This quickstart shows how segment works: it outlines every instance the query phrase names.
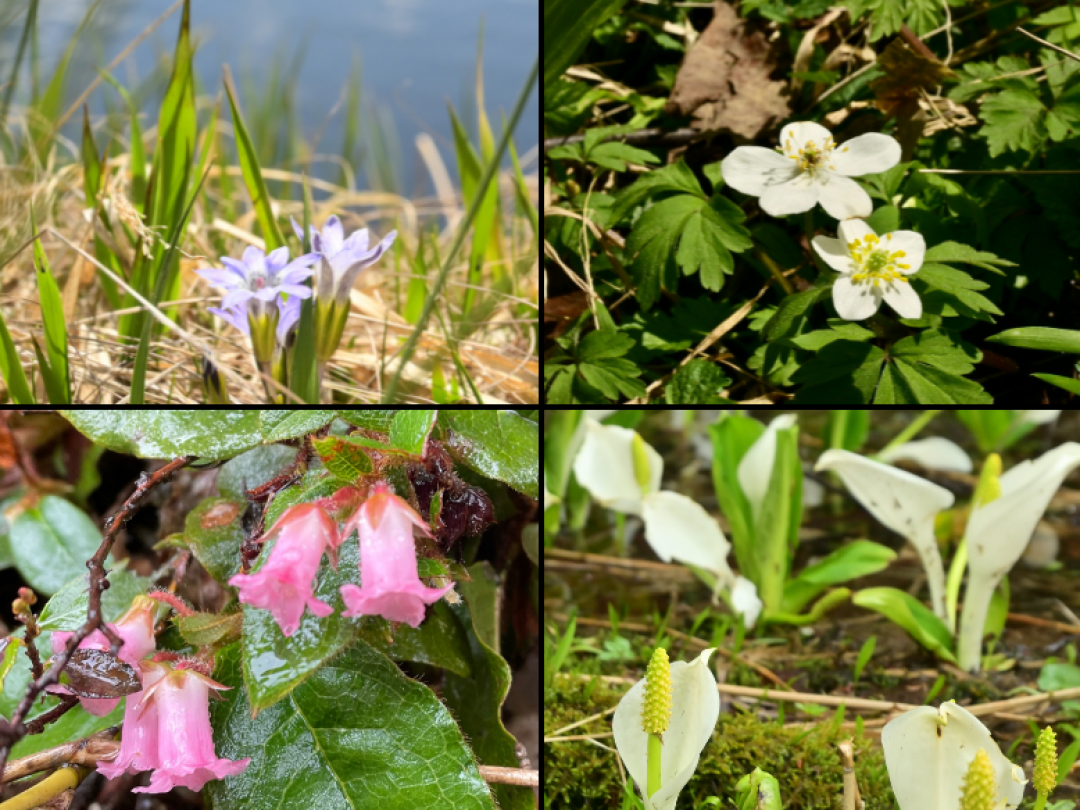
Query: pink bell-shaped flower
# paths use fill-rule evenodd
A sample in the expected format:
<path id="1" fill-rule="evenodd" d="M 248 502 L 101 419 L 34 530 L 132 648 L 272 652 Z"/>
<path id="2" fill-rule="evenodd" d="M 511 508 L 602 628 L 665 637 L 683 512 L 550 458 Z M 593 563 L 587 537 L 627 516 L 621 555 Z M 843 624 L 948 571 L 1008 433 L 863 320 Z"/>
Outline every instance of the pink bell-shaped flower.
<path id="1" fill-rule="evenodd" d="M 337 548 L 338 540 L 336 524 L 322 507 L 314 504 L 300 504 L 287 509 L 267 534 L 266 538 L 278 534 L 278 539 L 267 560 L 257 572 L 250 574 L 236 574 L 228 583 L 238 588 L 240 601 L 271 612 L 285 636 L 291 636 L 298 629 L 305 606 L 316 616 L 325 617 L 334 612 L 332 607 L 313 596 L 313 581 L 318 570 L 324 550 Z"/>
<path id="2" fill-rule="evenodd" d="M 163 676 L 146 693 L 144 700 L 155 704 L 157 715 L 157 757 L 150 783 L 147 787 L 135 788 L 133 792 L 164 793 L 179 785 L 198 792 L 208 781 L 242 773 L 250 762 L 250 758 L 234 761 L 218 758 L 215 751 L 209 717 L 208 696 L 210 689 L 220 690 L 228 688 L 197 672 L 187 669 L 174 669 Z M 127 719 L 122 733 L 127 737 Z"/>
<path id="3" fill-rule="evenodd" d="M 404 622 L 415 628 L 424 620 L 425 605 L 435 602 L 454 586 L 428 588 L 419 580 L 413 526 L 418 527 L 430 538 L 430 532 L 419 514 L 403 499 L 393 494 L 387 484 L 379 483 L 372 487 L 370 496 L 345 525 L 342 536 L 348 538 L 354 527 L 359 529 L 361 587 L 350 583 L 340 587 L 347 609 L 342 616 L 380 615 L 391 621 Z"/>
<path id="4" fill-rule="evenodd" d="M 137 595 L 127 612 L 114 623 L 107 624 L 124 642 L 118 653 L 118 657 L 138 672 L 140 661 L 155 651 L 154 620 L 155 602 L 147 596 Z M 119 703 L 120 698 L 79 698 L 83 706 L 93 716 L 105 716 L 114 710 Z M 79 644 L 79 649 L 110 650 L 112 645 L 101 630 L 95 630 Z M 68 631 L 53 631 L 50 640 L 54 654 L 63 651 L 73 633 Z M 66 686 L 54 686 L 46 690 L 54 694 L 72 694 Z"/>
<path id="5" fill-rule="evenodd" d="M 120 750 L 113 761 L 98 761 L 98 771 L 111 780 L 125 773 L 133 773 L 158 767 L 158 709 L 154 700 L 144 700 L 154 685 L 170 671 L 169 666 L 149 661 L 138 664 L 144 689 L 127 697 Z"/>

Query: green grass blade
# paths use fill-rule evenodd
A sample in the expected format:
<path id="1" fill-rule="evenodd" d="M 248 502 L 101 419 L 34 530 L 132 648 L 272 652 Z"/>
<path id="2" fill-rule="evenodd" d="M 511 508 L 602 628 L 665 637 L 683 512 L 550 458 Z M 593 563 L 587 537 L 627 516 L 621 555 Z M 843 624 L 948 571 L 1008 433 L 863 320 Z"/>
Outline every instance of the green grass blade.
<path id="1" fill-rule="evenodd" d="M 102 77 L 118 91 L 128 107 L 130 116 L 130 167 L 132 175 L 132 181 L 130 193 L 131 200 L 138 211 L 143 212 L 147 186 L 146 163 L 146 156 L 142 130 L 138 118 L 139 108 L 125 88 L 110 73 L 102 73 Z"/>
<path id="2" fill-rule="evenodd" d="M 262 175 L 257 153 L 252 142 L 235 98 L 235 92 L 230 71 L 226 65 L 225 70 L 225 85 L 233 117 L 237 148 L 244 179 L 250 195 L 268 252 L 285 245 L 285 240 L 273 214 L 266 185 Z"/>
<path id="3" fill-rule="evenodd" d="M 417 253 L 412 263 L 412 272 L 408 287 L 406 303 L 402 314 L 408 323 L 415 325 L 420 320 L 427 291 L 427 277 L 429 269 L 425 253 L 424 231 L 420 230 L 419 243 Z"/>
<path id="4" fill-rule="evenodd" d="M 99 216 L 108 228 L 108 217 L 101 209 L 98 195 L 101 190 L 102 162 L 98 155 L 94 141 L 88 115 L 88 109 L 84 106 L 84 123 L 81 153 L 84 171 L 84 189 L 87 207 L 95 209 L 95 216 Z M 115 272 L 122 275 L 120 262 L 113 252 L 95 232 L 94 242 L 96 258 Z M 99 279 L 111 307 L 116 310 L 121 307 L 121 294 L 115 282 L 105 274 L 99 274 Z"/>
<path id="5" fill-rule="evenodd" d="M 38 0 L 30 0 L 26 19 L 16 55 L 0 106 L 0 130 L 4 129 L 7 113 L 18 79 L 19 69 L 25 53 L 26 48 L 36 24 Z"/>
<path id="6" fill-rule="evenodd" d="M 49 403 L 71 404 L 66 325 L 59 289 L 40 239 L 34 241 L 33 250 L 42 317 L 45 330 L 47 363 L 40 363 Z M 38 232 L 31 209 L 31 224 L 33 231 Z"/>
<path id="7" fill-rule="evenodd" d="M 314 301 L 312 296 L 303 301 L 300 320 L 296 334 L 296 340 L 291 352 L 291 366 L 289 376 L 289 387 L 304 403 L 319 404 L 321 382 L 316 355 L 316 343 L 314 317 Z M 304 237 L 302 247 L 303 254 L 311 251 L 310 240 L 310 229 L 312 204 L 310 188 L 305 174 L 303 186 L 304 201 L 303 226 Z M 306 283 L 311 287 L 311 280 Z"/>
<path id="8" fill-rule="evenodd" d="M 415 352 L 420 337 L 443 291 L 453 262 L 477 216 L 483 202 L 482 193 L 478 193 L 471 201 L 465 217 L 459 227 L 449 251 L 432 286 L 419 321 L 410 335 L 397 358 L 398 367 L 383 397 L 383 403 L 394 403 L 402 374 L 407 364 Z M 539 76 L 539 61 L 536 60 L 518 99 L 507 126 L 491 160 L 486 165 L 477 190 L 486 190 L 493 182 L 514 130 L 523 113 L 525 105 Z"/>
<path id="9" fill-rule="evenodd" d="M 0 371 L 7 386 L 14 404 L 38 404 L 32 392 L 15 345 L 1 313 L 0 315 Z"/>
<path id="10" fill-rule="evenodd" d="M 530 196 L 529 189 L 522 170 L 516 148 L 511 140 L 509 151 L 514 169 L 515 187 L 515 194 L 519 208 L 528 218 L 533 228 L 534 235 L 533 240 L 537 243 L 539 232 L 538 212 Z"/>

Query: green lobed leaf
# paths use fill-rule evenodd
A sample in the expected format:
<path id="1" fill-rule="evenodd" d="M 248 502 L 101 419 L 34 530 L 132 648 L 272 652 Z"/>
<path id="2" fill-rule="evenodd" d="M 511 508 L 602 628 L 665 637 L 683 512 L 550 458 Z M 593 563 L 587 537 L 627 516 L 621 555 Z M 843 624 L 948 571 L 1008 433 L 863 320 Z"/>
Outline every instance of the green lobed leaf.
<path id="1" fill-rule="evenodd" d="M 964 262 L 1003 275 L 998 268 L 1016 266 L 1016 263 L 1000 258 L 991 253 L 977 250 L 965 244 L 950 241 L 929 247 L 923 260 L 928 263 L 933 262 L 943 263 L 954 262 Z"/>
<path id="2" fill-rule="evenodd" d="M 831 287 L 823 286 L 786 296 L 783 300 L 775 314 L 766 326 L 764 332 L 768 340 L 775 340 L 786 335 L 798 317 L 803 315 L 816 303 L 829 293 Z"/>
<path id="3" fill-rule="evenodd" d="M 237 455 L 258 445 L 299 437 L 323 427 L 333 419 L 334 411 L 318 410 L 307 411 L 239 410 L 173 411 L 138 410 L 126 411 L 89 409 L 60 411 L 78 430 L 93 441 L 114 451 L 144 458 L 173 458 L 185 455 L 195 455 L 207 461 L 217 460 Z"/>
<path id="4" fill-rule="evenodd" d="M 241 567 L 240 548 L 247 535 L 241 522 L 248 503 L 243 500 L 220 498 L 208 498 L 199 503 L 185 518 L 184 540 L 200 563 L 214 579 L 223 584 L 232 576 L 239 572 Z"/>
<path id="5" fill-rule="evenodd" d="M 881 613 L 910 634 L 916 642 L 950 663 L 957 663 L 951 650 L 952 638 L 943 621 L 914 597 L 898 589 L 886 587 L 879 587 L 860 590 L 851 597 L 852 603 Z"/>
<path id="6" fill-rule="evenodd" d="M 508 410 L 478 411 L 448 410 L 440 412 L 440 425 L 450 429 L 451 433 L 445 440 L 446 448 L 455 459 L 489 478 L 499 481 L 535 499 L 539 499 L 539 431 L 536 423 Z"/>
<path id="7" fill-rule="evenodd" d="M 389 435 L 391 446 L 417 456 L 421 455 L 428 437 L 434 425 L 438 411 L 431 410 L 401 410 L 394 416 Z"/>
<path id="8" fill-rule="evenodd" d="M 11 522 L 10 543 L 15 565 L 31 587 L 40 594 L 54 594 L 68 581 L 86 571 L 86 561 L 97 551 L 102 539 L 101 532 L 84 512 L 63 498 L 46 494 L 35 504 L 26 508 Z"/>
<path id="9" fill-rule="evenodd" d="M 667 404 L 726 404 L 732 402 L 719 395 L 720 390 L 732 382 L 718 365 L 701 358 L 695 358 L 688 363 L 679 367 L 675 374 L 665 387 L 664 393 Z"/>
<path id="10" fill-rule="evenodd" d="M 1045 124 L 1046 108 L 1037 94 L 1025 89 L 1005 89 L 983 101 L 980 113 L 985 123 L 979 133 L 987 139 L 991 158 L 1008 151 L 1033 152 L 1040 148 L 1046 136 Z"/>
<path id="11" fill-rule="evenodd" d="M 793 402 L 800 404 L 868 404 L 872 402 L 885 357 L 884 351 L 872 344 L 847 340 L 840 340 L 828 344 L 798 371 L 793 376 L 794 382 L 806 384 L 797 393 Z"/>
<path id="12" fill-rule="evenodd" d="M 461 603 L 449 607 L 468 636 L 471 654 L 472 675 L 468 678 L 449 672 L 444 679 L 444 698 L 471 744 L 477 759 L 484 765 L 520 767 L 515 752 L 516 740 L 505 728 L 501 719 L 501 708 L 510 686 L 511 676 L 510 668 L 497 651 L 497 621 L 498 577 L 489 563 L 481 562 L 467 568 L 470 580 L 463 579 L 458 583 L 464 599 Z M 529 788 L 504 785 L 493 785 L 498 806 L 504 810 L 529 810 L 536 806 L 533 792 Z"/>
<path id="13" fill-rule="evenodd" d="M 278 810 L 286 796 L 289 806 L 337 810 L 413 810 L 420 807 L 451 807 L 461 810 L 494 810 L 491 795 L 453 718 L 428 687 L 405 676 L 388 658 L 360 641 L 292 691 L 287 699 L 253 716 L 242 685 L 239 649 L 231 646 L 219 654 L 214 677 L 233 689 L 210 709 L 219 756 L 235 760 L 248 757 L 253 761 L 241 775 L 208 783 L 203 794 L 212 810 Z"/>

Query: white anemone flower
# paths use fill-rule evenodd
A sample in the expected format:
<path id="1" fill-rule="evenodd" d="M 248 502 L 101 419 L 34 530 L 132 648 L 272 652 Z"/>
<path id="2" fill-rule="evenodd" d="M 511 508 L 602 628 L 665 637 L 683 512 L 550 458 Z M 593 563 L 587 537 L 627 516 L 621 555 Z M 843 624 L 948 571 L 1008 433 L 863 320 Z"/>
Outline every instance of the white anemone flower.
<path id="1" fill-rule="evenodd" d="M 962 615 L 958 657 L 961 668 L 976 672 L 980 667 L 982 639 L 987 612 L 993 592 L 1002 578 L 1019 560 L 1049 503 L 1067 475 L 1080 464 L 1080 444 L 1067 441 L 1033 461 L 1024 460 L 1000 476 L 1000 496 L 993 500 L 973 505 L 965 533 L 968 556 L 969 576 Z"/>
<path id="2" fill-rule="evenodd" d="M 935 518 L 938 513 L 953 506 L 955 498 L 950 491 L 930 481 L 903 470 L 842 449 L 830 449 L 821 455 L 815 470 L 831 470 L 837 473 L 853 496 L 882 524 L 911 542 L 918 553 L 926 572 L 934 613 L 944 621 L 948 621 L 945 600 L 945 574 L 934 531 Z"/>
<path id="3" fill-rule="evenodd" d="M 885 450 L 877 455 L 881 461 L 891 464 L 898 460 L 912 461 L 927 469 L 971 473 L 973 469 L 973 462 L 966 452 L 955 443 L 942 437 L 930 437 L 923 439 L 904 443 Z"/>
<path id="4" fill-rule="evenodd" d="M 612 721 L 615 744 L 628 772 L 638 786 L 648 810 L 673 810 L 679 794 L 696 770 L 701 751 L 708 742 L 718 719 L 720 706 L 717 684 L 708 664 L 713 648 L 704 651 L 691 663 L 680 661 L 670 665 L 672 712 L 667 730 L 663 732 L 663 751 L 661 761 L 661 788 L 649 798 L 646 794 L 648 763 L 648 736 L 641 725 L 646 679 L 639 680 L 619 702 Z"/>
<path id="5" fill-rule="evenodd" d="M 798 122 L 786 125 L 781 132 L 780 144 L 775 151 L 764 147 L 739 146 L 721 162 L 724 181 L 733 188 L 748 195 L 759 196 L 761 209 L 773 217 L 807 212 L 819 202 L 829 215 L 839 220 L 870 216 L 872 204 L 867 192 L 849 177 L 883 172 L 898 164 L 901 156 L 901 147 L 893 137 L 879 133 L 863 134 L 837 146 L 828 130 L 815 122 Z"/>
<path id="6" fill-rule="evenodd" d="M 733 608 L 743 616 L 746 627 L 752 627 L 761 608 L 754 583 L 734 575 L 727 561 L 731 546 L 716 519 L 694 500 L 676 492 L 659 490 L 664 464 L 658 453 L 633 430 L 617 426 L 604 425 L 592 420 L 584 420 L 585 438 L 574 462 L 574 471 L 579 483 L 586 488 L 597 502 L 613 510 L 642 517 L 646 540 L 662 561 L 669 562 L 673 560 L 699 567 L 716 575 L 718 587 L 739 588 L 738 600 L 733 600 Z"/>
<path id="7" fill-rule="evenodd" d="M 839 240 L 817 235 L 813 240 L 814 249 L 830 267 L 842 275 L 833 285 L 833 300 L 840 318 L 852 321 L 868 318 L 876 312 L 883 299 L 903 318 L 919 318 L 922 314 L 922 303 L 907 277 L 921 269 L 926 250 L 925 241 L 921 234 L 911 231 L 896 231 L 880 237 L 862 220 L 853 219 L 841 222 L 838 227 Z"/>
<path id="8" fill-rule="evenodd" d="M 901 810 L 955 810 L 959 805 L 962 785 L 970 764 L 979 750 L 985 751 L 994 767 L 997 789 L 994 807 L 1017 808 L 1022 800 L 1026 781 L 1023 770 L 1004 756 L 985 725 L 967 710 L 951 701 L 936 707 L 924 706 L 908 711 L 886 724 L 882 731 L 881 741 L 894 794 Z"/>

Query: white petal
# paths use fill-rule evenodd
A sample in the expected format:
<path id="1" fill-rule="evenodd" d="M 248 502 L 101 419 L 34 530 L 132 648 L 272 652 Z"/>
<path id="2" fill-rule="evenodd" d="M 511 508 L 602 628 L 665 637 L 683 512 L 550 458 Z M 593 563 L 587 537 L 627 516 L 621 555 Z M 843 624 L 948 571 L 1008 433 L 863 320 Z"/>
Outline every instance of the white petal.
<path id="1" fill-rule="evenodd" d="M 740 461 L 737 471 L 737 475 L 740 486 L 750 504 L 753 515 L 756 520 L 767 495 L 775 461 L 777 440 L 776 430 L 785 430 L 793 426 L 797 418 L 795 414 L 783 414 L 773 419 L 765 431 L 751 446 Z"/>
<path id="2" fill-rule="evenodd" d="M 597 410 L 583 410 L 582 412 L 586 417 L 594 420 L 595 421 L 600 421 L 617 412 L 615 409 L 607 410 L 599 409 Z"/>
<path id="3" fill-rule="evenodd" d="M 583 420 L 586 430 L 585 440 L 574 462 L 574 471 L 578 480 L 600 504 L 617 511 L 635 514 L 640 512 L 643 494 L 635 476 L 632 448 L 635 431 L 617 426 L 606 426 L 591 420 Z M 650 480 L 648 491 L 658 491 L 664 463 L 658 454 L 649 444 L 643 443 L 649 464 Z"/>
<path id="4" fill-rule="evenodd" d="M 707 663 L 715 648 L 705 651 L 690 664 L 680 661 L 670 664 L 673 703 L 671 722 L 663 737 L 663 752 L 661 768 L 662 788 L 645 803 L 652 810 L 673 810 L 679 793 L 696 770 L 700 754 L 711 737 L 719 715 L 719 695 L 715 679 Z M 620 701 L 612 721 L 615 744 L 626 767 L 644 797 L 647 775 L 647 736 L 642 728 L 641 716 L 646 680 L 637 682 Z"/>
<path id="5" fill-rule="evenodd" d="M 839 220 L 843 220 L 854 217 L 868 217 L 872 211 L 872 204 L 869 196 L 865 190 L 851 179 L 835 172 L 824 172 L 822 176 L 824 180 L 820 187 L 820 201 L 823 208 L 829 215 Z"/>
<path id="6" fill-rule="evenodd" d="M 825 488 L 815 480 L 804 476 L 802 490 L 802 503 L 805 508 L 814 508 L 822 505 L 825 497 Z"/>
<path id="7" fill-rule="evenodd" d="M 1047 509 L 1050 500 L 1060 487 L 1066 475 L 1080 465 L 1080 444 L 1067 442 L 1046 453 L 1036 460 L 1021 462 L 1001 476 L 1002 495 L 992 502 L 974 505 L 965 534 L 968 543 L 969 566 L 973 574 L 978 571 L 997 575 L 997 580 L 1013 566 L 1020 557 L 1038 522 Z"/>
<path id="8" fill-rule="evenodd" d="M 902 251 L 906 254 L 898 260 L 898 264 L 908 265 L 908 269 L 901 269 L 902 274 L 909 275 L 915 273 L 921 268 L 924 260 L 926 249 L 925 241 L 922 235 L 913 231 L 897 231 L 885 235 L 881 240 L 881 247 L 891 254 L 897 251 Z"/>
<path id="9" fill-rule="evenodd" d="M 821 187 L 816 183 L 810 180 L 809 175 L 803 173 L 784 183 L 766 188 L 762 194 L 759 202 L 760 206 L 767 214 L 778 217 L 808 211 L 817 203 Z"/>
<path id="10" fill-rule="evenodd" d="M 843 274 L 851 274 L 857 269 L 850 255 L 844 242 L 840 240 L 822 236 L 815 236 L 812 241 L 814 249 L 825 262 L 834 270 Z"/>
<path id="11" fill-rule="evenodd" d="M 900 459 L 913 461 L 928 469 L 932 469 L 970 473 L 973 468 L 972 460 L 963 449 L 953 442 L 942 437 L 929 437 L 924 439 L 908 442 L 879 453 L 878 458 L 882 461 L 891 464 Z"/>
<path id="12" fill-rule="evenodd" d="M 833 470 L 840 476 L 848 490 L 880 523 L 909 540 L 917 550 L 926 570 L 935 613 L 945 619 L 944 588 L 945 580 L 943 568 L 934 532 L 934 521 L 937 513 L 952 506 L 955 498 L 947 489 L 908 472 L 845 450 L 831 449 L 822 454 L 816 466 L 817 470 Z"/>
<path id="13" fill-rule="evenodd" d="M 862 219 L 847 219 L 840 222 L 838 226 L 838 235 L 841 241 L 848 244 L 858 239 L 862 240 L 871 235 L 876 235 L 873 229 Z"/>
<path id="14" fill-rule="evenodd" d="M 883 293 L 884 299 L 901 318 L 920 318 L 922 314 L 922 303 L 917 293 L 907 281 L 895 281 L 883 284 Z"/>
<path id="15" fill-rule="evenodd" d="M 968 767 L 979 749 L 985 750 L 997 773 L 998 791 L 994 807 L 1016 808 L 1022 800 L 1026 780 L 1022 770 L 1005 758 L 985 726 L 972 713 L 950 701 L 937 708 L 923 706 L 909 711 L 886 724 L 882 732 L 881 741 L 894 794 L 901 810 L 934 810 L 957 807 L 961 789 Z"/>
<path id="16" fill-rule="evenodd" d="M 1017 420 L 1022 423 L 1028 423 L 1038 425 L 1048 424 L 1056 420 L 1061 415 L 1061 410 L 1022 410 L 1017 412 Z"/>
<path id="17" fill-rule="evenodd" d="M 890 136 L 879 133 L 867 133 L 845 142 L 832 152 L 830 162 L 835 171 L 847 176 L 857 176 L 886 171 L 898 164 L 901 157 L 901 149 L 899 143 Z"/>
<path id="18" fill-rule="evenodd" d="M 782 129 L 780 140 L 781 148 L 788 149 L 789 140 L 796 152 L 812 141 L 819 149 L 823 149 L 826 143 L 831 137 L 831 133 L 823 126 L 811 121 L 790 123 Z"/>
<path id="19" fill-rule="evenodd" d="M 851 321 L 862 320 L 872 316 L 877 310 L 880 304 L 881 296 L 881 290 L 865 282 L 854 282 L 850 276 L 843 276 L 836 280 L 833 286 L 833 300 L 838 314 L 841 318 Z"/>
<path id="20" fill-rule="evenodd" d="M 643 501 L 641 513 L 644 521 L 646 540 L 659 557 L 666 562 L 674 560 L 698 566 L 716 574 L 721 581 L 730 581 L 732 574 L 727 559 L 730 545 L 716 519 L 694 500 L 681 494 L 669 491 L 652 493 Z"/>
<path id="21" fill-rule="evenodd" d="M 795 177 L 799 171 L 795 161 L 771 149 L 752 146 L 737 147 L 721 163 L 722 176 L 727 185 L 743 193 L 759 197 L 768 186 L 781 184 Z"/>
<path id="22" fill-rule="evenodd" d="M 757 589 L 754 583 L 745 577 L 737 576 L 731 592 L 732 606 L 735 613 L 742 616 L 745 627 L 749 629 L 754 627 L 764 605 L 758 596 Z"/>

